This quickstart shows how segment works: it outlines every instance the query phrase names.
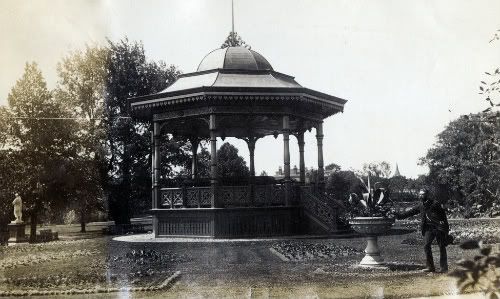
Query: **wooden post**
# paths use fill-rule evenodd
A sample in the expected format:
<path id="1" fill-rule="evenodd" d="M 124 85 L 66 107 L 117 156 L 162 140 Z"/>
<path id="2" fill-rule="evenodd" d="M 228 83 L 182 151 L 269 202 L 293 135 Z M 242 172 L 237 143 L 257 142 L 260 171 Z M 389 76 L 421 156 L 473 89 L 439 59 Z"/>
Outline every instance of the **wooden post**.
<path id="1" fill-rule="evenodd" d="M 257 138 L 253 137 L 249 137 L 247 143 L 249 151 L 250 157 L 250 177 L 255 177 L 254 159 L 255 145 Z"/>
<path id="2" fill-rule="evenodd" d="M 290 131 L 289 120 L 289 116 L 284 114 L 283 119 L 283 130 L 284 152 L 284 171 L 285 193 L 285 205 L 288 206 L 292 203 L 290 203 L 291 192 L 290 169 L 290 163 L 289 140 L 289 135 Z"/>
<path id="3" fill-rule="evenodd" d="M 192 165 L 191 176 L 192 180 L 195 180 L 198 176 L 198 164 L 197 153 L 199 142 L 198 138 L 194 137 L 192 138 L 190 138 L 190 140 L 192 147 Z"/>
<path id="4" fill-rule="evenodd" d="M 150 138 L 151 144 L 151 191 L 151 197 L 152 201 L 151 206 L 153 209 L 155 206 L 155 199 L 154 180 L 155 156 L 155 145 L 154 139 L 155 141 L 154 132 L 154 127 L 152 131 L 151 129 L 151 140 Z"/>
<path id="5" fill-rule="evenodd" d="M 216 115 L 211 113 L 210 118 L 209 126 L 210 132 L 211 156 L 211 187 L 212 191 L 211 198 L 211 207 L 216 207 L 217 203 L 216 202 L 217 180 L 217 156 L 216 133 L 216 128 L 217 130 L 216 121 Z"/>
<path id="6" fill-rule="evenodd" d="M 154 133 L 153 131 L 154 137 L 154 157 L 153 180 L 153 186 L 154 196 L 153 205 L 153 209 L 156 209 L 160 200 L 160 188 L 159 184 L 160 178 L 161 157 L 160 152 L 160 123 L 154 121 Z"/>
<path id="7" fill-rule="evenodd" d="M 249 195 L 249 202 L 253 204 L 255 195 L 254 189 L 255 181 L 255 175 L 254 158 L 255 146 L 257 138 L 254 136 L 250 136 L 246 139 L 248 147 L 250 158 L 250 165 L 249 186 L 250 190 Z"/>
<path id="8" fill-rule="evenodd" d="M 324 178 L 324 171 L 323 150 L 323 122 L 319 122 L 316 127 L 316 133 L 318 152 L 318 186 L 319 192 L 323 192 L 324 190 L 325 183 Z"/>
<path id="9" fill-rule="evenodd" d="M 159 183 L 160 179 L 161 159 L 160 148 L 160 122 L 154 122 L 153 127 L 153 133 L 154 153 L 153 157 L 154 161 L 153 166 L 153 199 L 152 208 L 157 210 L 160 199 L 160 187 Z M 155 237 L 159 236 L 158 235 L 158 220 L 155 213 L 153 216 L 153 232 Z"/>
<path id="10" fill-rule="evenodd" d="M 304 185 L 305 183 L 305 170 L 304 151 L 305 142 L 304 139 L 304 132 L 300 132 L 297 134 L 297 138 L 299 149 L 299 165 L 300 177 L 300 181 L 301 185 Z"/>

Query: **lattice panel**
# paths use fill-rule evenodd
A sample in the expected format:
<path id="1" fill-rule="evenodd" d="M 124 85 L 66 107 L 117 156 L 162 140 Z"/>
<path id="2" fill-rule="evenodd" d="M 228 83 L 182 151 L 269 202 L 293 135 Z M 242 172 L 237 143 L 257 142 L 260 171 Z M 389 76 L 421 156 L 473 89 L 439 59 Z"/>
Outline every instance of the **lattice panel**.
<path id="1" fill-rule="evenodd" d="M 285 190 L 284 186 L 280 185 L 276 185 L 272 186 L 272 192 L 270 200 L 272 200 L 270 202 L 274 205 L 284 205 L 285 201 Z"/>
<path id="2" fill-rule="evenodd" d="M 250 205 L 249 198 L 249 186 L 223 186 L 219 188 L 219 193 L 220 199 L 224 206 L 246 206 Z"/>
<path id="3" fill-rule="evenodd" d="M 188 188 L 186 191 L 186 206 L 190 208 L 192 208 L 199 207 L 200 203 L 200 190 L 197 188 Z"/>
<path id="4" fill-rule="evenodd" d="M 254 201 L 256 205 L 269 205 L 271 194 L 272 186 L 268 185 L 256 185 L 258 186 L 254 186 Z"/>
<path id="5" fill-rule="evenodd" d="M 191 208 L 204 207 L 210 207 L 211 205 L 211 188 L 209 187 L 193 187 L 191 188 L 187 188 L 186 191 L 186 199 L 187 207 Z"/>
<path id="6" fill-rule="evenodd" d="M 166 208 L 175 208 L 182 207 L 183 203 L 182 189 L 180 188 L 170 188 L 166 189 L 162 189 L 161 192 L 161 207 Z"/>
<path id="7" fill-rule="evenodd" d="M 244 206 L 249 205 L 249 187 L 245 186 L 236 186 L 238 187 L 233 187 L 233 200 L 236 206 Z"/>
<path id="8" fill-rule="evenodd" d="M 233 195 L 232 188 L 230 187 L 220 187 L 219 189 L 219 193 L 220 199 L 224 206 L 230 205 L 234 204 L 232 202 Z"/>
<path id="9" fill-rule="evenodd" d="M 212 192 L 210 187 L 205 187 L 207 188 L 198 188 L 200 191 L 200 205 L 203 207 L 210 207 L 211 205 L 211 198 Z"/>

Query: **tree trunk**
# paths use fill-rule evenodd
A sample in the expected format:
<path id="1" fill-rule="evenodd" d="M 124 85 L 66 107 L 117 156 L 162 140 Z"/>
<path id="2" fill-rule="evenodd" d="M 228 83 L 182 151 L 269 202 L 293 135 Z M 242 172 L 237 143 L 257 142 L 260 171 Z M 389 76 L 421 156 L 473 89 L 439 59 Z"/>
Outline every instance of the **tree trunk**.
<path id="1" fill-rule="evenodd" d="M 119 224 L 123 224 L 127 225 L 130 224 L 130 210 L 129 203 L 130 205 L 131 185 L 131 177 L 130 175 L 132 162 L 129 156 L 130 152 L 127 145 L 125 146 L 124 157 L 121 165 L 123 178 L 121 190 L 120 207 L 120 217 Z"/>
<path id="2" fill-rule="evenodd" d="M 85 213 L 85 209 L 82 207 L 80 211 L 80 222 L 81 228 L 80 232 L 83 233 L 87 232 L 86 231 Z"/>
<path id="3" fill-rule="evenodd" d="M 30 217 L 30 239 L 29 237 L 30 243 L 35 243 L 36 241 L 37 215 L 37 211 L 35 210 L 31 212 Z"/>

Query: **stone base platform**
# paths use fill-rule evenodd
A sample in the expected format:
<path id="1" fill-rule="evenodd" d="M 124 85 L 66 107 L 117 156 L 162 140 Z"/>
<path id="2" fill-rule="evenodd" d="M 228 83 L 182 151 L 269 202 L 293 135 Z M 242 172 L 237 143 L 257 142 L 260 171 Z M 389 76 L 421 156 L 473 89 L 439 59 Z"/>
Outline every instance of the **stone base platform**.
<path id="1" fill-rule="evenodd" d="M 27 242 L 28 240 L 25 234 L 25 230 L 26 224 L 24 223 L 10 223 L 9 225 L 8 223 L 9 232 L 9 236 L 8 243 L 11 244 Z"/>
<path id="2" fill-rule="evenodd" d="M 220 238 L 264 237 L 287 236 L 301 234 L 300 230 L 301 216 L 299 207 L 289 207 L 277 206 L 275 207 L 246 207 L 224 208 L 192 208 L 170 209 L 160 209 L 152 210 L 153 218 L 153 231 L 155 237 L 197 237 Z"/>
<path id="3" fill-rule="evenodd" d="M 145 234 L 134 234 L 115 237 L 114 236 L 113 241 L 135 243 L 240 243 L 251 242 L 249 243 L 258 242 L 270 242 L 288 240 L 302 240 L 325 239 L 345 238 L 346 234 L 330 235 L 297 235 L 287 236 L 265 237 L 234 238 L 223 238 L 201 237 L 171 237 L 155 238 L 153 233 L 147 233 Z"/>

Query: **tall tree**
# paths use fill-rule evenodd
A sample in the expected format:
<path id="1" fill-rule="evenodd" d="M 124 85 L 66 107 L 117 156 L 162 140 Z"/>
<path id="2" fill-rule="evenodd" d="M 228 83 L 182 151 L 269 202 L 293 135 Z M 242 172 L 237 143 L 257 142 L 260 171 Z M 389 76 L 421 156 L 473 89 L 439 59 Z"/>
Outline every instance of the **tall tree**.
<path id="1" fill-rule="evenodd" d="M 217 166 L 218 176 L 223 179 L 228 178 L 247 178 L 249 175 L 249 170 L 244 159 L 238 155 L 238 149 L 232 145 L 228 143 L 224 143 L 217 152 Z"/>
<path id="2" fill-rule="evenodd" d="M 27 211 L 30 217 L 31 227 L 31 237 L 33 241 L 36 235 L 36 227 L 39 213 L 50 201 L 54 201 L 61 193 L 50 192 L 60 188 L 61 176 L 68 158 L 70 147 L 67 143 L 71 138 L 73 123 L 69 120 L 65 122 L 61 122 L 60 118 L 67 116 L 61 103 L 57 102 L 47 88 L 46 83 L 36 63 L 27 63 L 23 74 L 12 89 L 8 96 L 8 115 L 9 135 L 5 143 L 11 148 L 16 159 L 16 173 L 17 177 L 15 190 L 21 194 Z"/>
<path id="3" fill-rule="evenodd" d="M 334 163 L 331 163 L 327 165 L 326 164 L 325 169 L 326 171 L 335 172 L 337 172 L 341 170 L 341 166 L 338 165 Z"/>
<path id="4" fill-rule="evenodd" d="M 465 115 L 451 122 L 437 137 L 437 142 L 420 162 L 429 166 L 430 171 L 429 178 L 436 185 L 441 187 L 445 186 L 451 192 L 450 196 L 452 200 L 451 205 L 454 210 L 468 217 L 498 214 L 500 210 L 500 155 L 498 150 L 500 142 L 500 119 L 495 117 L 494 112 Z"/>
<path id="5" fill-rule="evenodd" d="M 109 57 L 109 49 L 97 46 L 92 47 L 87 46 L 84 51 L 75 51 L 63 59 L 58 65 L 59 82 L 55 95 L 70 108 L 70 114 L 76 119 L 75 137 L 74 141 L 75 155 L 71 169 L 72 169 L 73 182 L 79 182 L 72 185 L 73 199 L 79 204 L 81 231 L 86 232 L 85 224 L 89 213 L 93 209 L 102 209 L 102 184 L 107 178 L 101 170 L 104 166 L 105 159 L 104 152 L 105 141 L 104 110 L 104 104 Z"/>
<path id="6" fill-rule="evenodd" d="M 15 187 L 17 178 L 16 173 L 16 160 L 11 150 L 7 150 L 3 149 L 5 150 L 0 150 L 0 227 L 7 225 L 13 218 L 12 202 L 14 198 L 14 194 L 17 192 Z M 7 127 L 1 126 L 0 129 L 4 129 Z"/>
<path id="7" fill-rule="evenodd" d="M 369 172 L 372 176 L 383 178 L 389 178 L 389 177 L 391 173 L 391 167 L 389 163 L 384 161 L 380 162 L 376 162 L 366 163 L 363 166 L 363 174 L 367 176 Z"/>
<path id="8" fill-rule="evenodd" d="M 478 93 L 485 96 L 485 101 L 488 102 L 488 107 L 482 112 L 490 112 L 495 110 L 493 109 L 500 107 L 500 102 L 498 101 L 498 97 L 500 94 L 500 68 L 498 65 L 493 71 L 485 72 L 485 75 L 488 75 L 486 79 L 480 82 L 479 90 L 481 91 Z M 499 28 L 490 41 L 490 43 L 500 40 Z M 498 113 L 494 116 L 500 117 Z"/>
<path id="9" fill-rule="evenodd" d="M 107 170 L 108 180 L 105 186 L 115 222 L 119 224 L 126 224 L 130 222 L 131 208 L 130 202 L 134 191 L 141 190 L 142 195 L 134 194 L 143 198 L 149 198 L 150 192 L 147 187 L 150 182 L 150 176 L 145 176 L 145 172 L 134 176 L 133 170 L 149 167 L 151 158 L 149 124 L 132 120 L 129 116 L 127 98 L 160 92 L 175 80 L 180 72 L 173 66 L 168 66 L 163 62 L 151 62 L 146 60 L 143 45 L 137 42 L 131 42 L 126 39 L 116 42 L 108 41 L 110 56 L 108 68 L 104 109 L 107 130 L 108 166 Z"/>
<path id="10" fill-rule="evenodd" d="M 342 171 L 332 172 L 328 177 L 326 183 L 326 192 L 335 199 L 347 202 L 348 198 L 351 193 L 361 193 L 359 177 L 352 171 L 344 171 L 340 170 Z"/>

